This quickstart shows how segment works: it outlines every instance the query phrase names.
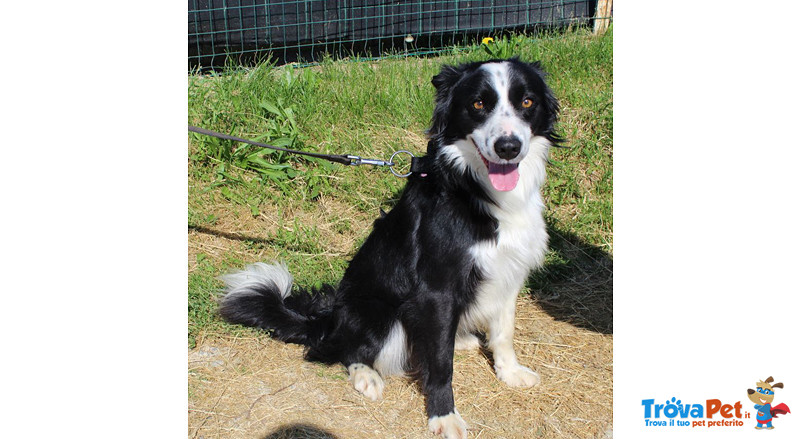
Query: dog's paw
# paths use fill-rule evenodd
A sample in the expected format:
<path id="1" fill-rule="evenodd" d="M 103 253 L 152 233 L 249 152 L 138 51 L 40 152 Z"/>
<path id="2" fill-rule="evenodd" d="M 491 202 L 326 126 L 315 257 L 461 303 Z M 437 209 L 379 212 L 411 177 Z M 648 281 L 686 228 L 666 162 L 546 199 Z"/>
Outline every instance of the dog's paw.
<path id="1" fill-rule="evenodd" d="M 481 347 L 480 341 L 476 335 L 470 333 L 465 335 L 457 335 L 455 343 L 455 350 L 470 350 L 477 349 Z"/>
<path id="2" fill-rule="evenodd" d="M 384 386 L 384 382 L 380 375 L 374 370 L 368 366 L 360 363 L 353 363 L 348 368 L 349 375 L 355 389 L 371 400 L 376 401 L 381 398 Z"/>
<path id="3" fill-rule="evenodd" d="M 502 368 L 495 366 L 497 377 L 506 384 L 512 387 L 532 387 L 538 385 L 541 380 L 539 375 L 529 368 L 517 364 L 517 365 Z"/>
<path id="4" fill-rule="evenodd" d="M 467 425 L 457 411 L 444 416 L 435 416 L 430 418 L 428 424 L 429 430 L 433 433 L 441 436 L 445 439 L 467 439 Z"/>

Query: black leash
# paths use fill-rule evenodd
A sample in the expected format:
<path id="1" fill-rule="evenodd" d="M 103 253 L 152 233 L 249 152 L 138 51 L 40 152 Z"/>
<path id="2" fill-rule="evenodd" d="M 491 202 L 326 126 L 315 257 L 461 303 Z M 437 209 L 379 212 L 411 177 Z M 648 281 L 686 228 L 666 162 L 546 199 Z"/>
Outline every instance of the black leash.
<path id="1" fill-rule="evenodd" d="M 332 155 L 293 150 L 237 137 L 201 128 L 189 125 L 188 130 L 195 133 L 206 135 L 222 139 L 245 143 L 252 145 L 284 152 L 292 154 L 300 155 L 322 159 L 349 166 L 367 165 L 382 166 L 388 166 L 394 175 L 402 178 L 407 177 L 413 173 L 423 173 L 421 158 L 415 157 L 411 152 L 403 150 L 397 151 L 392 154 L 391 158 L 387 161 L 376 159 L 366 159 L 359 156 L 351 155 Z M 394 160 L 398 154 L 408 154 L 411 158 L 411 168 L 409 172 L 402 174 L 394 170 L 395 165 Z"/>

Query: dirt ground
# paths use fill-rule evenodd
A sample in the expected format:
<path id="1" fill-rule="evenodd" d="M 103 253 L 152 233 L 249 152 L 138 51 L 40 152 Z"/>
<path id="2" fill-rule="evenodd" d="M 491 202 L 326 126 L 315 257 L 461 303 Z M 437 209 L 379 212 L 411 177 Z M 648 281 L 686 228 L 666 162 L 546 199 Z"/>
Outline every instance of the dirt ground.
<path id="1" fill-rule="evenodd" d="M 265 335 L 242 339 L 215 335 L 199 339 L 196 348 L 188 352 L 189 388 L 189 414 L 188 437 L 193 438 L 256 438 L 260 439 L 299 438 L 434 438 L 427 430 L 423 396 L 415 383 L 405 377 L 392 377 L 387 380 L 382 401 L 373 402 L 352 389 L 343 366 L 326 366 L 302 361 L 302 347 L 276 342 Z M 470 438 L 610 438 L 612 419 L 612 335 L 583 328 L 556 319 L 536 305 L 530 296 L 521 296 L 519 300 L 515 345 L 521 362 L 541 374 L 542 383 L 534 389 L 511 389 L 497 379 L 488 361 L 481 351 L 457 351 L 455 360 L 453 384 L 457 408 L 467 423 Z"/>

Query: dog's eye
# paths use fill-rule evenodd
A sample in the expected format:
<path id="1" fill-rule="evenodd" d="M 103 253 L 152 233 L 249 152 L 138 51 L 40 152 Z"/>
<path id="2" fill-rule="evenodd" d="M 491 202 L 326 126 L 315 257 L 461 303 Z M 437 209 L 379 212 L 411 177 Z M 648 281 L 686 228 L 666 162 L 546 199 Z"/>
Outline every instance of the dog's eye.
<path id="1" fill-rule="evenodd" d="M 527 98 L 524 98 L 521 104 L 523 108 L 529 108 L 533 105 L 533 101 L 531 99 Z"/>
<path id="2" fill-rule="evenodd" d="M 472 106 L 476 109 L 478 110 L 482 110 L 484 107 L 484 102 L 481 100 L 473 102 Z"/>

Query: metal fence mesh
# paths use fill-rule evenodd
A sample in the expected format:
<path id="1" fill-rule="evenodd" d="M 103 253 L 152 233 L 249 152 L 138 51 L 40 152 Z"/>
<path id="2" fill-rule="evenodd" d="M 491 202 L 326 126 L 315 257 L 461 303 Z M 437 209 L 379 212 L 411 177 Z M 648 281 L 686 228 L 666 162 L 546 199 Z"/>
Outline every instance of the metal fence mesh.
<path id="1" fill-rule="evenodd" d="M 376 57 L 388 55 L 417 55 L 430 53 L 455 44 L 502 31 L 525 31 L 545 27 L 559 27 L 590 22 L 595 11 L 597 0 L 522 1 L 508 0 L 475 1 L 457 0 L 441 1 L 317 0 L 261 1 L 251 0 L 189 0 L 188 14 L 189 32 L 189 68 L 221 66 L 227 62 L 246 65 L 270 55 L 279 63 L 320 61 L 324 56 L 343 57 L 349 56 Z"/>

